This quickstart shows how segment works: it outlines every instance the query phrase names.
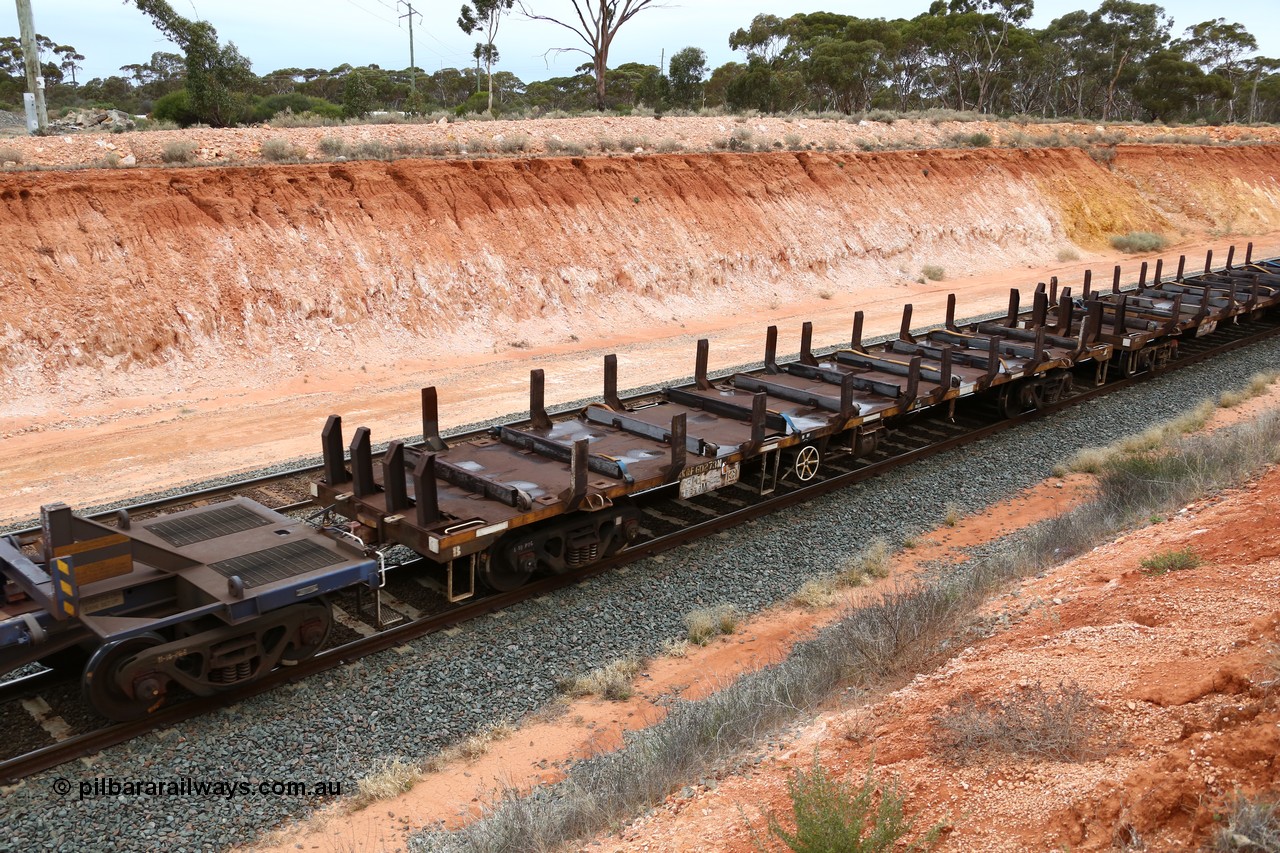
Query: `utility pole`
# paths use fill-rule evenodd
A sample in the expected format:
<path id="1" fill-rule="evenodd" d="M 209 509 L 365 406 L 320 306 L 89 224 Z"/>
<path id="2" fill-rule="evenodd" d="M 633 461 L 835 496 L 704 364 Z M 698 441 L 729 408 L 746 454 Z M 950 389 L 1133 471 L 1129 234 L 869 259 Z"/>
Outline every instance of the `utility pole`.
<path id="1" fill-rule="evenodd" d="M 421 13 L 416 12 L 411 2 L 407 2 L 407 0 L 397 0 L 397 11 L 400 6 L 406 7 L 409 11 L 405 14 L 400 16 L 401 19 L 408 18 L 409 30 L 410 64 L 410 74 L 409 79 L 411 92 L 415 90 L 416 64 L 414 56 L 413 19 L 415 14 L 421 21 L 422 17 Z"/>
<path id="2" fill-rule="evenodd" d="M 40 135 L 46 134 L 48 129 L 48 120 L 44 94 L 44 80 L 40 72 L 39 56 L 36 43 L 36 34 L 30 0 L 16 0 L 20 29 L 20 36 L 24 59 L 28 90 L 34 101 L 37 128 L 36 133 Z"/>

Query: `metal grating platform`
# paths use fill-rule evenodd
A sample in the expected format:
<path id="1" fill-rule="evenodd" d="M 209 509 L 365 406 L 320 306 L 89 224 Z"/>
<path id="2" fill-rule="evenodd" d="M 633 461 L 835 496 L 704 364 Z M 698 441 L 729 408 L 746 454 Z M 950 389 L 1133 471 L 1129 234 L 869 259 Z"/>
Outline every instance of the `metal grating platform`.
<path id="1" fill-rule="evenodd" d="M 233 504 L 204 512 L 147 525 L 146 529 L 177 548 L 244 531 L 270 524 L 270 520 L 239 504 Z"/>
<path id="2" fill-rule="evenodd" d="M 255 587 L 286 579 L 334 564 L 345 562 L 345 558 L 312 541 L 303 540 L 208 564 L 210 568 L 229 578 L 238 575 L 247 587 Z"/>

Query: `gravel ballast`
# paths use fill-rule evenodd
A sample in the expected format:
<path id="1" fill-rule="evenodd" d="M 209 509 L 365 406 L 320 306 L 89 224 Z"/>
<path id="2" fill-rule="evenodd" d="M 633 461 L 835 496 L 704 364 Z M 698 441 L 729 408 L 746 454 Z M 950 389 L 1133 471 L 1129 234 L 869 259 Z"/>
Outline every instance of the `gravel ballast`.
<path id="1" fill-rule="evenodd" d="M 487 724 L 533 712 L 555 695 L 557 679 L 591 670 L 619 657 L 656 654 L 665 639 L 684 634 L 683 617 L 690 610 L 726 602 L 749 614 L 787 598 L 810 576 L 829 571 L 877 536 L 894 543 L 941 523 L 947 501 L 973 513 L 1047 477 L 1053 465 L 1085 446 L 1104 444 L 1186 411 L 1202 399 L 1244 384 L 1252 373 L 1274 367 L 1280 354 L 1280 340 L 1273 340 L 1114 394 L 797 507 L 548 596 L 469 623 L 456 633 L 438 634 L 107 751 L 87 763 L 76 762 L 34 777 L 6 792 L 0 805 L 0 850 L 218 850 L 253 838 L 290 818 L 306 816 L 323 798 L 256 793 L 259 782 L 339 783 L 344 795 L 384 757 L 422 758 Z M 101 779 L 174 785 L 176 792 L 79 797 L 82 786 Z M 193 786 L 236 782 L 229 792 L 201 794 Z"/>

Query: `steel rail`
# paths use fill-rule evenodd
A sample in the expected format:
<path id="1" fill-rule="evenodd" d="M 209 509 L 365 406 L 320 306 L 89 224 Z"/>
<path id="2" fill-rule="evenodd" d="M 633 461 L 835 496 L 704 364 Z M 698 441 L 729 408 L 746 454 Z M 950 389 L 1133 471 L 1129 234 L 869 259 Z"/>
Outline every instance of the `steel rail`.
<path id="1" fill-rule="evenodd" d="M 115 724 L 0 762 L 0 784 L 11 784 L 25 777 L 211 711 L 226 707 L 330 669 L 394 647 L 429 634 L 577 583 L 630 562 L 649 557 L 895 469 L 967 445 L 1012 428 L 1044 418 L 1080 404 L 1279 335 L 1280 325 L 1251 320 L 1242 336 L 1188 353 L 1181 353 L 1160 373 L 1114 378 L 1103 385 L 1076 392 L 1058 402 L 933 442 L 762 500 L 732 512 L 689 525 L 649 541 L 638 543 L 622 552 L 582 570 L 540 579 L 509 592 L 490 595 L 322 652 L 291 667 L 282 667 L 256 682 L 210 697 L 203 697 L 167 707 L 139 721 Z M 926 422 L 938 413 L 923 412 L 912 423 Z M 424 560 L 401 565 L 404 570 L 428 562 Z"/>

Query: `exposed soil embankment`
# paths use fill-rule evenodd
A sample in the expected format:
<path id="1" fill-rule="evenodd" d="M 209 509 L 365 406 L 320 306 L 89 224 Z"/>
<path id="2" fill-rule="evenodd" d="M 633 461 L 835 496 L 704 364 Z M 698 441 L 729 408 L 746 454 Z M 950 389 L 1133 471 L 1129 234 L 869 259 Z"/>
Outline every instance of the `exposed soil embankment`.
<path id="1" fill-rule="evenodd" d="M 47 383 L 145 365 L 254 364 L 276 370 L 310 359 L 357 362 L 378 353 L 453 354 L 555 340 L 754 304 L 812 299 L 827 289 L 917 279 L 924 264 L 942 265 L 953 275 L 1043 261 L 1068 244 L 1101 250 L 1108 235 L 1136 230 L 1255 233 L 1280 228 L 1280 147 L 1121 146 L 1110 169 L 1076 149 L 690 155 L 514 160 L 358 162 L 268 167 L 4 174 L 0 179 L 0 213 L 8 248 L 0 259 L 0 369 L 9 388 L 8 414 Z"/>

